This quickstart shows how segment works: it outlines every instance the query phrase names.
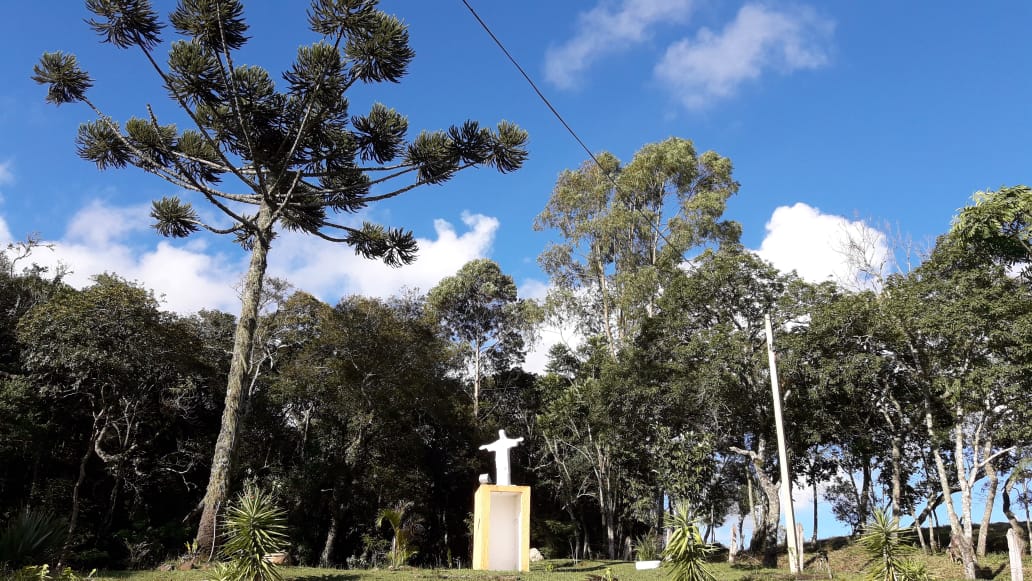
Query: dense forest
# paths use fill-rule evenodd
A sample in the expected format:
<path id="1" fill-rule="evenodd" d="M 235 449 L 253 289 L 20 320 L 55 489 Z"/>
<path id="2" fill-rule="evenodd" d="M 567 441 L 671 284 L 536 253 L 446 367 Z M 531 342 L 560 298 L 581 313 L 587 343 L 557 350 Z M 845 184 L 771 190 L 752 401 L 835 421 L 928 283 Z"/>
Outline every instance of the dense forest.
<path id="1" fill-rule="evenodd" d="M 1032 289 L 1001 254 L 976 249 L 955 232 L 942 236 L 925 260 L 908 272 L 867 278 L 863 289 L 835 283 L 811 284 L 773 268 L 737 244 L 737 226 L 721 219 L 722 201 L 733 192 L 733 180 L 682 183 L 686 196 L 656 188 L 622 200 L 613 188 L 584 188 L 600 175 L 589 166 L 563 174 L 539 222 L 564 234 L 541 258 L 555 285 L 545 305 L 517 300 L 514 282 L 489 260 L 473 261 L 424 295 L 414 293 L 385 300 L 351 295 L 330 306 L 276 278 L 267 283 L 248 374 L 238 455 L 232 469 L 233 490 L 253 484 L 271 491 L 289 514 L 291 551 L 299 562 L 360 566 L 383 560 L 391 534 L 374 526 L 380 509 L 405 506 L 420 564 L 468 563 L 473 488 L 491 460 L 475 450 L 501 426 L 526 439 L 514 455 L 514 480 L 533 486 L 532 539 L 547 554 L 628 557 L 634 539 L 660 526 L 664 495 L 690 506 L 707 529 L 728 522 L 739 529 L 750 514 L 758 524 L 747 548 L 770 553 L 777 540 L 778 477 L 763 318 L 773 317 L 795 485 L 821 487 L 837 516 L 858 531 L 879 506 L 931 528 L 941 504 L 960 539 L 991 514 L 972 514 L 971 493 L 984 485 L 988 507 L 1001 503 L 1016 529 L 1026 530 L 1029 499 L 1029 367 L 1032 362 Z M 68 526 L 71 563 L 144 567 L 183 552 L 191 540 L 218 430 L 235 317 L 211 310 L 184 317 L 164 311 L 152 293 L 111 273 L 80 290 L 62 283 L 62 274 L 25 264 L 28 242 L 5 250 L 0 271 L 0 407 L 0 514 L 6 520 L 26 509 L 52 512 Z M 524 372 L 520 363 L 537 327 L 562 320 L 582 331 L 580 344 L 553 346 L 545 374 Z M 629 179 L 657 149 L 674 148 L 708 180 L 726 159 L 694 152 L 687 141 L 648 145 L 629 165 L 613 167 Z M 681 240 L 696 245 L 690 261 L 669 246 Z M 983 537 L 970 537 L 972 558 L 986 550 Z M 577 232 L 568 234 L 564 220 L 575 213 Z M 960 508 L 942 498 L 960 491 Z"/>

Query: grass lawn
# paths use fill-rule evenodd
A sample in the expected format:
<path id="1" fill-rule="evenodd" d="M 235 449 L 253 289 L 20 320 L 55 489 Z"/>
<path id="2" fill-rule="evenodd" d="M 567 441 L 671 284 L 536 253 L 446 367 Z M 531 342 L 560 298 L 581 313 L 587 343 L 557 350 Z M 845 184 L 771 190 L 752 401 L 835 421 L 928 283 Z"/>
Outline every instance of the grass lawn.
<path id="1" fill-rule="evenodd" d="M 285 580 L 308 581 L 401 581 L 406 580 L 445 581 L 600 581 L 608 568 L 617 581 L 660 581 L 666 579 L 666 569 L 636 571 L 633 562 L 615 561 L 582 561 L 577 564 L 565 558 L 533 564 L 529 573 L 477 572 L 467 569 L 406 569 L 397 571 L 381 570 L 349 570 L 300 567 L 286 567 L 282 569 Z M 870 562 L 859 546 L 838 539 L 820 543 L 827 551 L 833 579 L 837 581 L 861 581 Z M 719 581 L 787 581 L 793 579 L 782 556 L 779 569 L 763 568 L 756 562 L 746 557 L 733 566 L 723 562 L 713 562 L 710 567 Z M 101 572 L 94 578 L 106 581 L 122 580 L 141 581 L 204 581 L 207 572 L 196 570 L 181 572 L 142 571 Z M 945 555 L 926 556 L 918 552 L 913 557 L 926 563 L 929 572 L 941 580 L 962 579 L 961 565 L 951 563 Z M 994 553 L 980 561 L 982 578 L 1004 581 L 1009 579 L 1006 554 Z M 803 574 L 794 578 L 805 580 L 829 579 L 827 571 L 819 566 L 812 552 L 806 555 L 806 566 Z M 1032 559 L 1025 557 L 1025 570 L 1032 570 Z"/>

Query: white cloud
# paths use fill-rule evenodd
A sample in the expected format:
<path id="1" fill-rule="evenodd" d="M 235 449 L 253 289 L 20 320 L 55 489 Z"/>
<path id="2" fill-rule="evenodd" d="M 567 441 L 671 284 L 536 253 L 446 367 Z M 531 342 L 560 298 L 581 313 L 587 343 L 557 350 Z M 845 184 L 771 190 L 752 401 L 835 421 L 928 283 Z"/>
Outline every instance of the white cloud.
<path id="1" fill-rule="evenodd" d="M 623 50 L 649 39 L 651 27 L 657 24 L 682 22 L 690 15 L 694 0 L 622 0 L 617 7 L 611 2 L 602 1 L 592 9 L 579 15 L 577 31 L 573 38 L 560 46 L 551 48 L 546 52 L 545 75 L 547 80 L 560 88 L 570 88 L 574 86 L 579 75 L 602 56 Z"/>
<path id="2" fill-rule="evenodd" d="M 15 176 L 12 169 L 14 163 L 10 160 L 0 161 L 0 186 L 13 184 L 15 180 Z M 0 204 L 2 204 L 5 200 L 2 190 L 0 192 Z"/>
<path id="3" fill-rule="evenodd" d="M 865 222 L 849 220 L 840 216 L 824 214 L 817 209 L 800 202 L 790 206 L 781 206 L 775 210 L 766 225 L 766 234 L 757 254 L 784 272 L 794 270 L 803 278 L 812 282 L 834 281 L 854 288 L 871 286 L 875 283 L 860 270 L 866 265 L 874 268 L 878 276 L 884 275 L 892 265 L 890 248 L 885 234 L 869 226 Z"/>
<path id="4" fill-rule="evenodd" d="M 700 30 L 693 39 L 686 38 L 668 47 L 665 55 L 655 68 L 655 75 L 675 92 L 684 105 L 690 108 L 701 108 L 716 99 L 732 96 L 742 83 L 756 79 L 771 69 L 786 73 L 802 69 L 813 69 L 825 65 L 829 59 L 826 44 L 834 28 L 834 23 L 806 7 L 789 10 L 780 10 L 752 3 L 743 6 L 732 21 L 719 34 L 705 28 Z"/>
<path id="5" fill-rule="evenodd" d="M 239 310 L 238 284 L 249 258 L 241 251 L 227 255 L 215 250 L 202 236 L 185 242 L 164 240 L 153 233 L 146 233 L 150 223 L 146 206 L 114 207 L 94 200 L 74 215 L 60 239 L 40 241 L 52 247 L 36 249 L 30 260 L 53 270 L 63 265 L 71 270 L 64 280 L 77 288 L 88 286 L 96 274 L 111 273 L 138 282 L 164 300 L 164 308 L 182 313 L 191 313 L 203 308 L 218 309 L 233 313 Z M 296 288 L 309 292 L 331 304 L 348 294 L 384 297 L 394 295 L 407 288 L 428 291 L 443 278 L 455 274 L 467 261 L 488 256 L 500 224 L 498 219 L 478 214 L 462 213 L 462 229 L 443 219 L 433 220 L 435 235 L 418 239 L 419 255 L 414 264 L 399 268 L 391 268 L 378 261 L 358 257 L 349 247 L 294 233 L 284 233 L 277 237 L 270 252 L 268 274 L 288 279 Z M 5 245 L 13 239 L 6 222 L 0 216 L 0 244 Z M 538 282 L 534 292 L 542 297 L 544 285 Z"/>
<path id="6" fill-rule="evenodd" d="M 396 294 L 404 288 L 428 291 L 444 277 L 454 275 L 467 261 L 488 256 L 499 224 L 498 219 L 478 214 L 462 213 L 461 219 L 468 229 L 459 234 L 451 223 L 442 219 L 434 220 L 435 239 L 417 238 L 419 248 L 418 258 L 413 264 L 397 268 L 391 268 L 376 260 L 369 260 L 356 255 L 351 248 L 298 234 L 285 234 L 278 238 L 270 255 L 270 274 L 287 279 L 297 287 L 305 290 L 332 304 L 344 295 L 359 294 L 367 296 L 386 297 Z"/>
<path id="7" fill-rule="evenodd" d="M 564 344 L 572 350 L 576 349 L 583 341 L 583 336 L 577 329 L 576 322 L 554 319 L 549 319 L 537 329 L 538 336 L 536 341 L 528 350 L 523 366 L 526 371 L 543 374 L 548 362 L 549 349 L 556 344 Z M 526 279 L 519 286 L 518 295 L 525 299 L 532 299 L 543 302 L 546 298 L 551 287 L 546 283 L 535 279 Z"/>
<path id="8" fill-rule="evenodd" d="M 111 273 L 138 282 L 164 300 L 163 308 L 182 313 L 191 313 L 203 308 L 215 308 L 234 313 L 238 311 L 239 300 L 233 288 L 242 270 L 242 262 L 230 260 L 221 254 L 212 252 L 203 240 L 174 244 L 151 235 L 143 247 L 130 244 L 130 235 L 149 228 L 146 206 L 113 207 L 94 200 L 72 217 L 61 240 L 44 240 L 51 248 L 38 248 L 31 254 L 32 261 L 53 271 L 61 265 L 71 270 L 64 280 L 77 288 L 88 286 L 96 274 Z M 0 228 L 0 239 L 6 233 Z"/>
<path id="9" fill-rule="evenodd" d="M 2 216 L 0 216 L 0 247 L 6 247 L 9 243 L 13 242 L 13 239 L 10 230 Z"/>
<path id="10" fill-rule="evenodd" d="M 13 168 L 13 163 L 11 160 L 0 162 L 0 185 L 8 185 L 14 182 L 15 178 L 12 168 Z"/>
<path id="11" fill-rule="evenodd" d="M 164 299 L 164 307 L 184 314 L 204 308 L 214 308 L 237 313 L 240 299 L 235 288 L 246 267 L 247 257 L 241 253 L 231 258 L 211 248 L 203 237 L 183 243 L 164 240 L 152 233 L 139 238 L 133 235 L 150 228 L 146 206 L 113 207 L 94 200 L 73 216 L 61 240 L 44 240 L 53 250 L 39 248 L 30 259 L 53 270 L 62 264 L 70 269 L 65 281 L 79 288 L 90 284 L 93 276 L 107 272 L 138 282 Z M 446 276 L 452 275 L 469 260 L 487 256 L 500 223 L 495 217 L 464 213 L 461 218 L 467 229 L 459 233 L 450 222 L 439 219 L 434 221 L 436 237 L 418 240 L 420 255 L 414 264 L 396 269 L 356 256 L 349 247 L 298 234 L 286 233 L 277 238 L 270 253 L 268 274 L 285 278 L 295 286 L 332 303 L 347 294 L 387 297 L 406 288 L 430 289 Z M 6 223 L 0 217 L 0 243 L 6 244 L 12 237 Z"/>
<path id="12" fill-rule="evenodd" d="M 109 206 L 95 199 L 74 215 L 65 231 L 65 241 L 92 247 L 104 247 L 124 238 L 132 232 L 146 230 L 149 226 L 149 204 L 124 207 L 115 207 Z"/>

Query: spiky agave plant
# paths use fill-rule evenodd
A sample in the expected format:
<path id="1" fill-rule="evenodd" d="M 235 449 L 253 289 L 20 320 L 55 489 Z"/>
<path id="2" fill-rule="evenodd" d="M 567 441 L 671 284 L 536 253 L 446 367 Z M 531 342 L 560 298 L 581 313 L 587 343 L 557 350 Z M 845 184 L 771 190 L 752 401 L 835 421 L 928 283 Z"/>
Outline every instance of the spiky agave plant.
<path id="1" fill-rule="evenodd" d="M 912 546 L 904 543 L 908 531 L 900 527 L 898 517 L 892 517 L 878 508 L 874 513 L 872 521 L 864 525 L 864 531 L 859 543 L 876 564 L 868 575 L 869 581 L 926 581 L 932 578 L 923 565 L 913 561 L 907 557 L 913 550 Z"/>
<path id="2" fill-rule="evenodd" d="M 277 565 L 266 559 L 267 555 L 285 550 L 288 542 L 285 513 L 276 503 L 272 493 L 253 487 L 247 487 L 227 510 L 224 519 L 224 543 L 221 549 L 222 556 L 229 559 L 229 563 L 219 574 L 235 581 L 278 581 L 282 578 Z"/>
<path id="3" fill-rule="evenodd" d="M 67 536 L 67 522 L 48 511 L 25 510 L 13 517 L 0 532 L 0 572 L 5 566 L 14 569 L 26 565 L 43 562 L 54 557 L 64 543 Z"/>
<path id="4" fill-rule="evenodd" d="M 706 559 L 715 550 L 704 542 L 694 518 L 685 507 L 679 506 L 673 514 L 667 515 L 666 522 L 667 527 L 671 529 L 671 535 L 668 543 L 663 552 L 663 559 L 669 563 L 670 569 L 669 575 L 672 581 L 715 581 L 715 577 L 706 565 Z"/>

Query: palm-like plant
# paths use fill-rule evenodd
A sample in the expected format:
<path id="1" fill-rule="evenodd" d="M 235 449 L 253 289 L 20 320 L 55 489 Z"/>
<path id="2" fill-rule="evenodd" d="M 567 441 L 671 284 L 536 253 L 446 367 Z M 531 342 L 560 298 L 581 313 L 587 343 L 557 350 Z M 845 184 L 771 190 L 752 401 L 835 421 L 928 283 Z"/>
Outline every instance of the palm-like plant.
<path id="1" fill-rule="evenodd" d="M 671 529 L 671 534 L 669 542 L 663 552 L 664 559 L 669 562 L 671 569 L 669 574 L 672 581 L 715 581 L 715 576 L 706 566 L 706 559 L 715 550 L 703 541 L 695 519 L 684 507 L 679 507 L 674 513 L 667 516 L 667 527 Z"/>
<path id="2" fill-rule="evenodd" d="M 30 564 L 43 562 L 55 556 L 56 551 L 60 549 L 67 536 L 67 525 L 62 519 L 47 511 L 26 510 L 11 519 L 0 533 L 0 571 L 5 566 L 15 568 Z"/>
<path id="3" fill-rule="evenodd" d="M 391 547 L 388 557 L 391 569 L 396 569 L 405 565 L 418 552 L 413 549 L 411 536 L 414 523 L 410 519 L 406 521 L 406 512 L 412 506 L 412 502 L 403 502 L 392 508 L 384 508 L 379 511 L 375 527 L 381 527 L 385 521 L 391 526 L 393 535 Z"/>
<path id="4" fill-rule="evenodd" d="M 276 564 L 266 559 L 267 555 L 285 550 L 288 540 L 286 532 L 286 514 L 276 504 L 272 494 L 249 486 L 227 510 L 224 520 L 225 541 L 220 553 L 231 561 L 219 574 L 235 581 L 278 581 L 282 578 Z"/>
<path id="5" fill-rule="evenodd" d="M 922 564 L 916 563 L 906 557 L 913 551 L 913 546 L 903 543 L 908 531 L 900 527 L 898 517 L 891 517 L 880 509 L 875 510 L 872 521 L 865 525 L 863 534 L 860 539 L 860 544 L 877 565 L 868 574 L 869 581 L 926 581 L 932 577 Z"/>

